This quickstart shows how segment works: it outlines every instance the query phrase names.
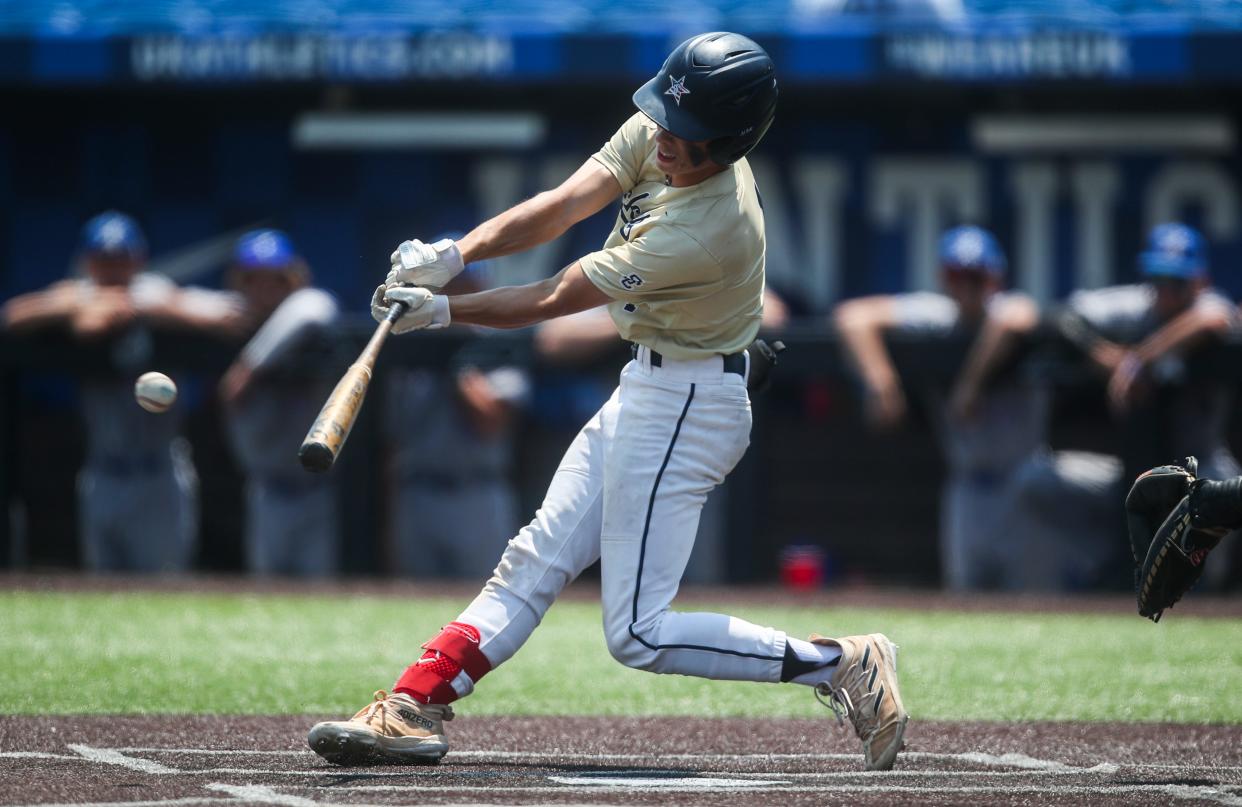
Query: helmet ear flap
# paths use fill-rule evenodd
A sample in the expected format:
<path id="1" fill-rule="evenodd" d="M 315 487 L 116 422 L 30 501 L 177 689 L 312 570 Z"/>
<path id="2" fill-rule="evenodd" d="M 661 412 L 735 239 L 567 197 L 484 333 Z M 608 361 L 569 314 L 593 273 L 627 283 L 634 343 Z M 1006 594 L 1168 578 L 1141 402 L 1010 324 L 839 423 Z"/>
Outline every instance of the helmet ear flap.
<path id="1" fill-rule="evenodd" d="M 707 148 L 709 157 L 719 165 L 731 165 L 749 153 L 758 143 L 770 127 L 775 118 L 768 118 L 757 130 L 746 132 L 740 135 L 717 138 L 709 142 Z"/>

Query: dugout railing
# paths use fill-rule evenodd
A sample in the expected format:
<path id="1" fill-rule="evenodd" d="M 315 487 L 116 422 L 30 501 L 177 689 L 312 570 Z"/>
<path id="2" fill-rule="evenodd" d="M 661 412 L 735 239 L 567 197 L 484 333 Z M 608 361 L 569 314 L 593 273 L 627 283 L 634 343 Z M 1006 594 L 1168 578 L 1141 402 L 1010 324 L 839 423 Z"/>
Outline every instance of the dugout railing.
<path id="1" fill-rule="evenodd" d="M 893 434 L 867 431 L 860 416 L 854 374 L 830 329 L 816 323 L 793 326 L 777 335 L 787 344 L 771 390 L 755 400 L 752 447 L 730 479 L 722 577 L 729 583 L 772 579 L 781 547 L 797 543 L 819 544 L 827 551 L 830 577 L 890 584 L 934 585 L 938 580 L 936 547 L 938 486 L 944 469 L 920 395 L 911 394 L 911 422 Z M 0 334 L 0 490 L 6 517 L 0 519 L 0 566 L 17 569 L 77 566 L 72 480 L 84 445 L 73 392 L 76 380 L 90 376 L 133 378 L 148 369 L 160 369 L 178 378 L 187 407 L 186 430 L 195 450 L 201 485 L 200 571 L 240 571 L 241 476 L 226 449 L 215 382 L 240 345 L 182 332 L 152 332 L 149 338 L 82 343 L 60 332 L 29 335 Z M 1234 387 L 1242 375 L 1242 342 L 1205 347 L 1186 359 L 1181 377 L 1159 388 L 1148 404 L 1119 419 L 1104 404 L 1103 379 L 1050 329 L 1044 329 L 1000 372 L 1055 391 L 1049 434 L 1054 447 L 1087 449 L 1120 455 L 1128 470 L 1175 459 L 1169 440 L 1170 399 L 1186 386 L 1208 382 Z M 379 388 L 390 368 L 421 366 L 448 370 L 464 361 L 476 366 L 516 364 L 531 368 L 537 387 L 591 378 L 605 389 L 627 356 L 623 346 L 586 366 L 552 366 L 538 360 L 528 332 L 500 333 L 483 338 L 451 332 L 418 334 L 391 341 L 380 358 L 372 390 Z M 382 396 L 373 391 L 335 469 L 349 516 L 342 526 L 342 572 L 351 575 L 384 574 L 381 440 Z M 519 430 L 515 476 L 524 512 L 532 512 L 563 449 L 581 424 L 567 413 L 527 413 L 528 427 Z M 962 333 L 943 339 L 891 339 L 890 351 L 907 389 L 944 388 L 959 368 L 972 334 Z M 281 372 L 334 380 L 350 363 L 372 330 L 368 320 L 352 320 L 305 347 Z M 296 468 L 295 446 L 287 459 Z"/>

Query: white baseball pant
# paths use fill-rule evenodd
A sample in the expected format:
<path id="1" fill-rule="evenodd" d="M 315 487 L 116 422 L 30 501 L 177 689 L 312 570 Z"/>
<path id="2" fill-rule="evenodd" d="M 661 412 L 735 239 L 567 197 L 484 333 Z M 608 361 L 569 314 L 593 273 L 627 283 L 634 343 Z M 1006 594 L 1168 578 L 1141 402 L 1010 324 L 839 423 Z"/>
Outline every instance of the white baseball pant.
<path id="1" fill-rule="evenodd" d="M 617 660 L 637 669 L 718 679 L 778 682 L 786 643 L 785 633 L 721 614 L 675 612 L 670 609 L 694 542 L 700 511 L 709 492 L 723 481 L 749 445 L 751 410 L 743 376 L 723 372 L 721 357 L 689 361 L 664 360 L 661 367 L 651 367 L 649 350 L 640 347 L 637 358 L 626 365 L 615 393 L 582 429 L 563 458 L 537 515 L 508 545 L 489 582 L 458 619 L 480 630 L 480 649 L 495 668 L 511 657 L 525 642 L 564 586 L 598 558 L 601 562 L 603 620 L 608 649 Z"/>

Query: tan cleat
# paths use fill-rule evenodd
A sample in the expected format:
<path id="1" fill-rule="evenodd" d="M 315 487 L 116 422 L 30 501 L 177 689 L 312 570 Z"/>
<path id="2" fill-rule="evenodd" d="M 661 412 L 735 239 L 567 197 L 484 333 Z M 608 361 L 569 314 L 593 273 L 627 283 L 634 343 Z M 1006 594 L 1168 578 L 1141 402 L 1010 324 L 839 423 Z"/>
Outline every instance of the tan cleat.
<path id="1" fill-rule="evenodd" d="M 884 635 L 876 634 L 831 639 L 816 635 L 810 637 L 811 643 L 841 647 L 842 654 L 831 680 L 815 686 L 816 697 L 832 710 L 840 725 L 844 725 L 844 718 L 848 717 L 862 743 L 867 770 L 890 770 L 901 747 L 909 716 L 903 705 L 898 686 L 896 668 L 897 646 Z"/>
<path id="2" fill-rule="evenodd" d="M 449 750 L 442 722 L 454 718 L 449 705 L 424 705 L 402 693 L 389 694 L 381 690 L 374 693 L 374 700 L 348 721 L 320 722 L 310 730 L 307 741 L 313 751 L 331 763 L 347 766 L 382 764 L 425 765 L 438 763 Z"/>

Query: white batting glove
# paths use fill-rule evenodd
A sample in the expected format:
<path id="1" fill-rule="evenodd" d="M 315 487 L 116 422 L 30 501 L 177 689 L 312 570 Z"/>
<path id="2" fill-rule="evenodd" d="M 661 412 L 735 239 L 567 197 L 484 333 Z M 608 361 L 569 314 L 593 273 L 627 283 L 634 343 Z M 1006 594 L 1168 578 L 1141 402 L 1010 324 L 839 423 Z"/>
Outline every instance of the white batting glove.
<path id="1" fill-rule="evenodd" d="M 384 283 L 388 286 L 410 284 L 437 291 L 443 288 L 464 269 L 463 259 L 456 242 L 451 239 L 443 239 L 432 244 L 427 244 L 415 239 L 402 242 L 390 257 L 391 270 Z"/>
<path id="2" fill-rule="evenodd" d="M 392 333 L 399 334 L 422 329 L 436 329 L 446 327 L 450 322 L 450 311 L 447 297 L 442 295 L 434 295 L 428 289 L 412 286 L 401 286 L 389 288 L 381 285 L 376 289 L 371 302 L 371 313 L 376 322 L 383 322 L 387 317 L 393 303 L 400 302 L 407 306 L 405 313 L 393 324 Z"/>

